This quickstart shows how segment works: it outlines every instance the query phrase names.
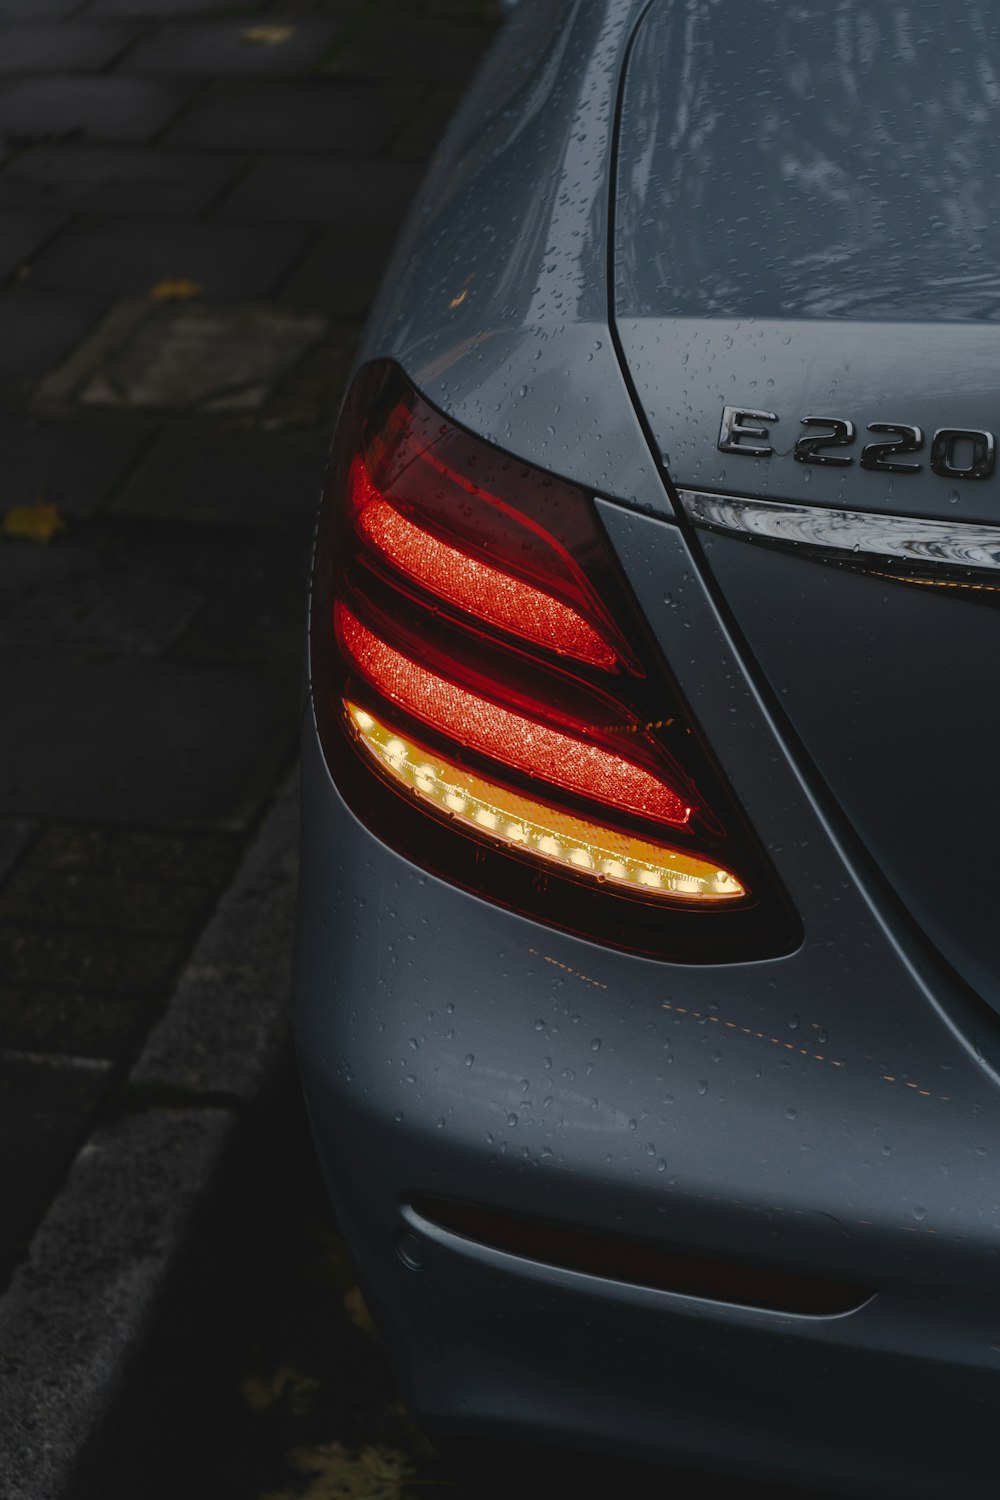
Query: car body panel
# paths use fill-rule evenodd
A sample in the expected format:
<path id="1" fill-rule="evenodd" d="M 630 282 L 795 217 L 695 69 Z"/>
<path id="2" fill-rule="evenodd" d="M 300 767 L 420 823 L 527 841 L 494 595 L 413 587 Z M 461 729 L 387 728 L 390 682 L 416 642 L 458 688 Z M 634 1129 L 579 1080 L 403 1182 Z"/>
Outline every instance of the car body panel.
<path id="1" fill-rule="evenodd" d="M 623 313 L 721 318 L 950 322 L 1000 320 L 1000 221 L 996 201 L 995 144 L 1000 126 L 1000 18 L 990 0 L 884 0 L 877 6 L 850 1 L 832 8 L 827 0 L 758 0 L 750 15 L 741 0 L 652 0 L 634 39 L 622 101 L 615 235 L 616 300 Z"/>
<path id="2" fill-rule="evenodd" d="M 636 34 L 623 91 L 615 225 L 616 333 L 654 443 L 677 489 L 825 507 L 830 511 L 931 519 L 950 525 L 955 565 L 947 567 L 932 536 L 916 586 L 902 584 L 875 551 L 860 568 L 849 552 L 818 567 L 809 548 L 772 550 L 764 536 L 700 533 L 707 565 L 792 729 L 913 921 L 988 1004 L 1000 1009 L 1000 936 L 993 915 L 989 854 L 1000 833 L 1000 786 L 986 748 L 1000 737 L 1000 702 L 986 664 L 1000 660 L 993 582 L 962 570 L 964 528 L 1000 522 L 1000 472 L 977 480 L 933 471 L 930 450 L 935 431 L 1000 431 L 1000 288 L 995 269 L 1000 227 L 986 183 L 992 180 L 1000 97 L 988 79 L 1000 76 L 1000 26 L 992 9 L 974 2 L 955 10 L 922 1 L 880 8 L 763 4 L 744 28 L 734 0 L 709 7 L 650 6 Z M 924 439 L 903 473 L 863 467 L 861 449 L 887 435 L 867 430 L 873 422 L 918 427 Z M 821 462 L 797 460 L 796 443 L 836 419 L 855 426 L 854 442 L 824 449 Z M 724 410 L 751 414 L 724 429 Z"/>
<path id="3" fill-rule="evenodd" d="M 988 1004 L 1000 1010 L 1000 932 L 996 924 L 991 855 L 1000 827 L 1000 779 L 987 749 L 1000 736 L 1000 711 L 988 664 L 1000 660 L 1000 614 L 992 605 L 960 601 L 930 586 L 909 587 L 879 573 L 857 573 L 727 537 L 705 536 L 705 558 L 785 713 L 867 851 L 919 928 Z"/>
<path id="4" fill-rule="evenodd" d="M 807 940 L 792 956 L 738 966 L 664 964 L 606 950 L 545 928 L 454 888 L 386 848 L 357 822 L 332 786 L 311 723 L 304 744 L 304 834 L 297 1040 L 307 1100 L 337 1203 L 410 1400 L 431 1421 L 477 1420 L 577 1442 L 601 1440 L 707 1463 L 720 1459 L 711 1404 L 727 1394 L 738 1414 L 724 1429 L 728 1463 L 804 1483 L 817 1469 L 862 1494 L 889 1456 L 872 1445 L 903 1442 L 907 1421 L 939 1421 L 918 1455 L 891 1457 L 913 1494 L 931 1495 L 961 1451 L 967 1494 L 990 1494 L 992 1438 L 968 1407 L 969 1392 L 991 1390 L 1000 1218 L 994 1163 L 999 1097 L 963 993 L 893 931 L 785 751 L 676 527 L 607 505 L 601 516 L 700 721 L 801 909 Z M 848 1317 L 803 1319 L 619 1285 L 506 1256 L 417 1223 L 408 1205 L 426 1193 L 746 1261 L 847 1277 L 876 1295 Z M 588 1348 L 622 1350 L 613 1382 L 601 1360 L 570 1387 Z M 405 1229 L 418 1233 L 424 1271 L 406 1270 L 394 1247 Z M 880 1387 L 896 1380 L 907 1392 L 880 1402 Z"/>
<path id="5" fill-rule="evenodd" d="M 762 2 L 749 25 L 739 0 L 703 6 L 654 3 L 637 29 L 622 97 L 615 209 L 615 327 L 640 406 L 671 479 L 681 486 L 965 520 L 996 520 L 1000 513 L 1000 471 L 982 482 L 936 474 L 929 464 L 931 435 L 942 429 L 1000 430 L 1000 225 L 993 174 L 1000 115 L 1000 25 L 993 6 L 912 0 L 878 7 Z M 921 429 L 926 441 L 911 472 L 862 471 L 859 461 L 870 423 L 901 423 Z M 856 426 L 850 469 L 793 460 L 804 417 L 834 417 Z M 717 449 L 725 407 L 763 410 L 771 456 Z"/>
<path id="6" fill-rule="evenodd" d="M 612 155 L 610 130 L 627 42 L 642 6 L 634 0 L 557 4 L 534 1 L 515 10 L 435 159 L 427 192 L 416 205 L 394 253 L 359 358 L 394 357 L 405 367 L 426 397 L 471 431 L 565 477 L 654 510 L 670 507 L 616 355 L 608 321 L 607 252 Z"/>
<path id="7" fill-rule="evenodd" d="M 295 1035 L 307 1102 L 329 1187 L 408 1401 L 428 1421 L 611 1446 L 861 1494 L 949 1495 L 961 1469 L 963 1495 L 995 1493 L 991 1408 L 1000 1378 L 1000 1196 L 996 1165 L 1000 1099 L 995 1016 L 982 1004 L 986 900 L 977 896 L 973 935 L 944 914 L 927 942 L 885 879 L 913 877 L 913 830 L 886 848 L 880 832 L 908 816 L 951 747 L 946 721 L 928 730 L 918 711 L 936 685 L 954 715 L 968 694 L 965 788 L 989 804 L 989 694 L 976 694 L 986 608 L 954 600 L 945 626 L 924 593 L 693 526 L 682 488 L 844 507 L 845 480 L 785 457 L 718 453 L 721 406 L 776 391 L 758 403 L 798 430 L 798 400 L 846 399 L 845 417 L 970 426 L 987 418 L 998 327 L 935 325 L 936 366 L 917 358 L 927 331 L 908 323 L 726 321 L 608 312 L 614 108 L 642 5 L 603 3 L 519 6 L 450 134 L 402 239 L 360 358 L 396 360 L 427 399 L 471 432 L 598 495 L 599 522 L 680 689 L 802 920 L 803 940 L 793 952 L 745 963 L 668 963 L 601 946 L 481 899 L 385 846 L 350 811 L 331 779 L 312 713 L 303 732 L 303 845 Z M 840 1279 L 859 1288 L 856 1309 L 837 1316 L 800 1316 L 585 1274 L 447 1232 L 415 1206 L 427 1195 L 737 1264 Z M 938 474 L 866 474 L 860 512 L 954 518 Z M 993 481 L 963 487 L 960 516 L 989 522 Z M 937 631 L 921 699 L 911 656 Z M 729 4 L 673 6 L 673 15 L 732 17 Z M 869 763 L 844 760 L 877 732 L 886 736 Z M 859 656 L 853 676 L 837 651 L 842 637 Z M 902 360 L 908 405 L 895 409 Z M 840 716 L 826 750 L 823 715 Z"/>
<path id="8" fill-rule="evenodd" d="M 917 514 L 992 520 L 1000 514 L 1000 476 L 965 482 L 931 472 L 926 448 L 935 429 L 997 429 L 1000 418 L 1000 231 L 995 192 L 995 146 L 1000 120 L 1000 25 L 994 8 L 975 0 L 956 8 L 925 0 L 839 9 L 810 0 L 793 7 L 771 0 L 755 6 L 751 24 L 739 0 L 689 7 L 660 0 L 649 8 L 636 32 L 623 90 L 614 225 L 615 320 L 628 368 L 663 460 L 677 485 L 836 504 Z M 916 470 L 903 474 L 859 471 L 858 459 L 868 423 L 903 423 L 921 428 L 927 439 Z M 851 467 L 796 464 L 791 455 L 805 416 L 841 418 L 859 430 Z M 721 414 L 729 404 L 771 412 L 769 458 L 718 452 Z"/>
<path id="9" fill-rule="evenodd" d="M 941 428 L 984 429 L 1000 437 L 1000 326 L 841 323 L 737 319 L 635 318 L 619 313 L 614 324 L 629 375 L 665 471 L 677 487 L 890 514 L 945 518 L 954 522 L 995 524 L 1000 518 L 1000 469 L 987 481 L 950 480 L 933 472 L 927 463 L 929 435 Z M 920 469 L 906 475 L 863 470 L 858 461 L 864 444 L 877 440 L 866 428 L 875 421 L 919 426 L 925 435 L 925 449 L 913 457 Z M 853 421 L 857 432 L 851 468 L 804 465 L 793 458 L 795 443 L 809 431 L 800 424 L 806 415 Z M 718 450 L 725 407 L 772 412 L 778 421 L 752 421 L 747 424 L 766 428 L 773 453 L 766 457 Z"/>
<path id="10" fill-rule="evenodd" d="M 819 1472 L 856 1493 L 895 1472 L 915 1494 L 938 1495 L 941 1473 L 961 1459 L 965 1494 L 992 1494 L 992 1440 L 971 1399 L 992 1399 L 996 1297 L 995 1091 L 899 957 L 865 924 L 876 954 L 863 975 L 833 959 L 853 893 L 827 885 L 828 924 L 801 954 L 739 977 L 627 959 L 560 936 L 449 887 L 379 844 L 341 804 L 314 743 L 303 764 L 308 809 L 297 1039 L 307 1099 L 336 1204 L 408 1400 L 430 1422 L 473 1422 L 579 1444 L 596 1441 L 808 1483 Z M 851 1274 L 877 1293 L 859 1312 L 840 1319 L 795 1318 L 582 1277 L 442 1234 L 414 1219 L 407 1204 L 425 1192 L 760 1264 Z M 798 1041 L 821 1036 L 815 1016 L 833 1027 L 821 1045 L 841 1069 L 802 1056 Z M 408 1270 L 395 1249 L 402 1231 L 417 1232 L 422 1270 Z M 899 1457 L 909 1422 L 928 1426 L 918 1455 Z"/>
<path id="11" fill-rule="evenodd" d="M 932 967 L 920 968 L 867 898 L 865 887 L 781 745 L 675 528 L 607 506 L 614 541 L 665 640 L 699 642 L 673 654 L 680 681 L 797 904 L 808 936 L 793 955 L 742 965 L 669 964 L 618 953 L 544 928 L 456 889 L 387 850 L 341 811 L 328 778 L 310 763 L 311 799 L 328 826 L 306 827 L 304 892 L 324 891 L 324 911 L 307 906 L 305 954 L 319 964 L 302 996 L 305 1025 L 337 1032 L 323 1047 L 334 1067 L 356 1075 L 358 1108 L 406 1114 L 399 1150 L 412 1135 L 441 1129 L 444 1148 L 469 1107 L 515 1153 L 555 1132 L 561 1143 L 568 1213 L 614 1228 L 614 1213 L 595 1215 L 603 1194 L 587 1183 L 588 1210 L 574 1198 L 575 1174 L 631 1180 L 633 1196 L 657 1204 L 668 1186 L 657 1158 L 712 1189 L 705 1206 L 691 1205 L 697 1243 L 711 1220 L 728 1219 L 740 1190 L 768 1162 L 768 1202 L 777 1211 L 800 1195 L 839 1196 L 850 1178 L 850 1203 L 888 1244 L 898 1234 L 928 1247 L 910 1254 L 934 1264 L 936 1234 L 956 1230 L 993 1284 L 1000 1208 L 989 1144 L 1000 1113 L 994 1074 L 961 998 Z M 750 1253 L 765 1253 L 773 1243 L 772 1227 L 763 1223 L 734 1237 Z M 391 1092 L 379 1103 L 365 1104 L 360 1070 L 381 1072 Z M 648 1153 L 651 1136 L 638 1130 L 638 1117 L 661 1121 L 671 1146 Z M 898 1240 L 883 1262 L 862 1266 L 862 1278 L 900 1273 Z M 831 1239 L 831 1271 L 844 1264 L 840 1230 Z M 615 1144 L 612 1160 L 593 1148 L 595 1131 Z M 436 1041 L 430 1073 L 421 1062 L 429 1033 Z M 328 998 L 340 991 L 355 997 L 347 1013 Z M 931 1142 L 943 1169 L 928 1175 L 926 1161 Z M 534 1207 L 543 1208 L 546 1191 L 540 1177 Z M 558 1098 L 558 1113 L 542 1107 L 549 1092 Z M 431 1191 L 436 1184 L 414 1181 L 412 1191 Z M 809 1123 L 835 1119 L 836 1132 Z M 789 1231 L 809 1237 L 808 1223 Z"/>

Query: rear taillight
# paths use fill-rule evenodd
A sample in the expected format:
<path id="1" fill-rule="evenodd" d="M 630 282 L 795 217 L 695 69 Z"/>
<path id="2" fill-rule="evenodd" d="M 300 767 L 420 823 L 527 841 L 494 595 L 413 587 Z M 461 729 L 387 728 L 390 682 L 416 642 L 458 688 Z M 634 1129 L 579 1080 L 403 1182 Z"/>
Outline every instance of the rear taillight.
<path id="1" fill-rule="evenodd" d="M 466 434 L 423 401 L 394 365 L 367 366 L 351 389 L 337 433 L 317 539 L 312 622 L 312 685 L 320 736 L 331 771 L 354 810 L 386 841 L 435 873 L 541 920 L 638 952 L 666 957 L 726 960 L 788 949 L 796 937 L 796 919 L 700 736 L 630 596 L 587 494 Z"/>

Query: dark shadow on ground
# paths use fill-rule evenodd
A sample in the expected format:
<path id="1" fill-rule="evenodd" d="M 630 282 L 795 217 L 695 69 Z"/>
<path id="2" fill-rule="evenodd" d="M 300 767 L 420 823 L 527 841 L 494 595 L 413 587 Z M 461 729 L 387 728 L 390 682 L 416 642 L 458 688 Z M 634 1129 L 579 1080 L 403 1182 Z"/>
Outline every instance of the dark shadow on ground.
<path id="1" fill-rule="evenodd" d="M 101 1434 L 73 1500 L 286 1500 L 419 1500 L 497 1500 L 599 1495 L 681 1499 L 710 1493 L 722 1500 L 793 1500 L 777 1488 L 583 1454 L 472 1439 L 431 1444 L 402 1406 L 380 1345 L 370 1329 L 352 1265 L 340 1240 L 319 1175 L 296 1082 L 289 1066 L 278 1090 L 251 1122 L 163 1306 L 152 1341 L 111 1430 Z M 797 1489 L 794 1500 L 811 1500 Z"/>

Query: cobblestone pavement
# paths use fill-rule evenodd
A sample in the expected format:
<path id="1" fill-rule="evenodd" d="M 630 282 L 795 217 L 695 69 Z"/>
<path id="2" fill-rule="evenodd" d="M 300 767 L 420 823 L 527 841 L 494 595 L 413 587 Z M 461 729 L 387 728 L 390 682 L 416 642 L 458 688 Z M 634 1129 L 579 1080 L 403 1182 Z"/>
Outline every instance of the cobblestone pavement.
<path id="1" fill-rule="evenodd" d="M 429 154 L 499 18 L 489 0 L 125 0 L 0 0 L 0 1077 L 0 1297 L 23 1260 L 32 1235 L 92 1127 L 136 1120 L 154 1142 L 165 1112 L 188 1118 L 244 1110 L 236 1059 L 216 1056 L 200 1081 L 162 1047 L 128 1076 L 198 937 L 241 861 L 295 759 L 307 558 L 328 438 L 357 335 L 387 250 Z M 298 1496 L 650 1494 L 701 1495 L 704 1482 L 645 1476 L 633 1466 L 522 1453 L 434 1454 L 400 1404 L 319 1183 L 292 1085 L 280 1104 L 245 1121 L 241 1154 L 161 1304 L 141 1376 L 106 1416 L 78 1494 L 117 1500 L 291 1500 Z M 181 983 L 180 1029 L 220 997 L 204 964 Z M 97 1220 L 113 1197 L 110 1169 L 92 1161 L 77 1186 Z M 21 1472 L 53 1443 L 33 1408 L 17 1454 Z M 121 1237 L 160 1238 L 141 1194 Z M 227 953 L 249 901 L 244 891 L 213 943 Z M 79 1370 L 94 1360 L 72 1317 L 66 1330 Z M 141 1129 L 128 1147 L 140 1173 L 156 1157 Z M 59 1339 L 50 1404 L 68 1397 Z M 51 1247 L 34 1276 L 51 1300 Z M 101 1239 L 90 1258 L 114 1259 Z"/>
<path id="2" fill-rule="evenodd" d="M 234 0 L 0 0 L 0 764 L 0 1291 L 93 1122 L 122 1106 L 126 1075 L 198 934 L 295 757 L 307 553 L 329 432 L 373 282 L 426 159 L 497 19 L 479 0 L 289 0 L 280 7 Z"/>

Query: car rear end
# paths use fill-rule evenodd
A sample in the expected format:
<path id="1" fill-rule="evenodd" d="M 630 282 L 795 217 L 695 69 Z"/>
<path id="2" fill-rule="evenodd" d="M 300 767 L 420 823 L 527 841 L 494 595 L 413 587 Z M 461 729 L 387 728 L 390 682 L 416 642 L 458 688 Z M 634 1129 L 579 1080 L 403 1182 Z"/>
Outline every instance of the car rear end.
<path id="1" fill-rule="evenodd" d="M 304 827 L 297 1035 L 304 1085 L 325 1173 L 408 1400 L 430 1425 L 557 1438 L 861 1493 L 947 1493 L 992 1494 L 990 1424 L 1000 1349 L 995 1043 L 997 971 L 990 854 L 1000 823 L 993 769 L 996 485 L 989 450 L 1000 346 L 989 293 L 990 212 L 975 175 L 996 118 L 989 68 L 1000 47 L 988 9 L 971 4 L 946 21 L 933 6 L 756 6 L 752 28 L 727 4 L 526 8 L 509 23 L 408 225 L 340 422 L 317 539 L 303 761 Z M 888 224 L 886 204 L 902 169 L 913 173 L 904 220 Z M 920 228 L 932 207 L 941 218 L 936 256 Z"/>

